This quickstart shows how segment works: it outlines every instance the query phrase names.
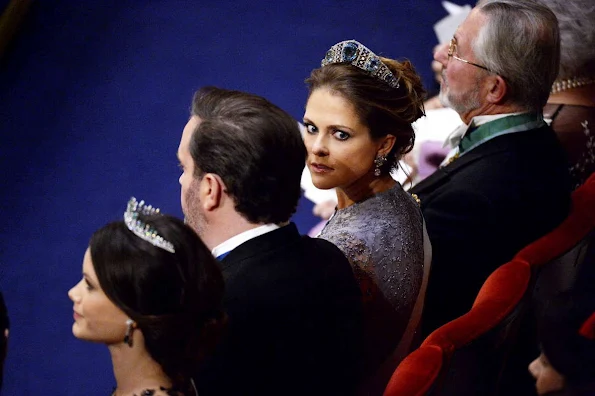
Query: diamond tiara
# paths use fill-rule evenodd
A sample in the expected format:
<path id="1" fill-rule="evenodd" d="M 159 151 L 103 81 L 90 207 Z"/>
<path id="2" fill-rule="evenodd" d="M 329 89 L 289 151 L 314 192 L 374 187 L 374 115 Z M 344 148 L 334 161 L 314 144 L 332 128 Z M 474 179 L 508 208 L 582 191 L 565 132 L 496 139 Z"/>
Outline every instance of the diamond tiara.
<path id="1" fill-rule="evenodd" d="M 365 46 L 357 41 L 353 40 L 347 40 L 333 45 L 327 52 L 325 57 L 321 62 L 321 66 L 338 63 L 348 63 L 359 68 L 367 72 L 372 76 L 386 83 L 393 88 L 399 88 L 399 81 L 387 66 L 382 62 L 378 56 Z"/>
<path id="2" fill-rule="evenodd" d="M 127 208 L 124 214 L 124 221 L 128 229 L 139 237 L 155 246 L 165 250 L 171 253 L 176 253 L 173 244 L 162 237 L 158 233 L 154 228 L 139 219 L 139 214 L 144 215 L 151 215 L 160 214 L 159 208 L 154 208 L 150 205 L 145 205 L 145 203 L 142 199 L 139 203 L 135 197 L 131 197 L 127 204 Z"/>

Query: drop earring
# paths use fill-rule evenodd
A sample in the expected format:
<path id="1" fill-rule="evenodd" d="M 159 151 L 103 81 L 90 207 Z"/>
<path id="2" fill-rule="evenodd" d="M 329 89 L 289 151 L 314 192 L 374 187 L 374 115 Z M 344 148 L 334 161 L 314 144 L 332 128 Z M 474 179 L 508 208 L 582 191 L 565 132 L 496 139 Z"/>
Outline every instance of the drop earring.
<path id="1" fill-rule="evenodd" d="M 377 178 L 378 177 L 381 175 L 381 169 L 382 167 L 385 163 L 387 159 L 387 157 L 383 155 L 380 155 L 376 157 L 374 161 L 375 167 L 374 174 Z"/>
<path id="2" fill-rule="evenodd" d="M 136 327 L 136 323 L 131 319 L 127 319 L 126 322 L 127 328 L 124 339 L 124 342 L 128 344 L 129 347 L 132 347 L 133 345 L 132 333 Z"/>

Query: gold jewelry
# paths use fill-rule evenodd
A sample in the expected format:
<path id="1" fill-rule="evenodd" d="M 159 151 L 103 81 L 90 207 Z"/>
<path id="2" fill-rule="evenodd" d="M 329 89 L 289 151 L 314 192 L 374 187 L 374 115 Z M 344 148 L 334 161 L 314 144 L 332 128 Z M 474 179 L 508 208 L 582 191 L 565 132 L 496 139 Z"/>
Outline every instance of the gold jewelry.
<path id="1" fill-rule="evenodd" d="M 413 193 L 411 193 L 412 198 L 416 201 L 419 206 L 421 206 L 421 201 L 417 194 Z"/>
<path id="2" fill-rule="evenodd" d="M 565 90 L 592 84 L 595 83 L 595 78 L 589 77 L 574 77 L 566 79 L 554 81 L 551 90 L 551 94 L 555 94 Z"/>
<path id="3" fill-rule="evenodd" d="M 441 168 L 449 165 L 460 157 L 460 153 L 458 151 L 457 153 L 448 159 L 445 164 L 440 166 Z"/>

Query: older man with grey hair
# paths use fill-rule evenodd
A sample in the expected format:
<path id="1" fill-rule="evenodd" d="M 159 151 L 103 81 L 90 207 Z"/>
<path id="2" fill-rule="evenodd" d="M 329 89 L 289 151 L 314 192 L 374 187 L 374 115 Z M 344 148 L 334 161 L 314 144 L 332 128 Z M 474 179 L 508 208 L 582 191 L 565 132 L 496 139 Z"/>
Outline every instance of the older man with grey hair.
<path id="1" fill-rule="evenodd" d="M 484 281 L 494 269 L 510 260 L 521 248 L 556 227 L 568 214 L 571 188 L 566 157 L 554 133 L 543 119 L 542 110 L 558 72 L 560 55 L 560 41 L 557 18 L 549 9 L 530 0 L 481 0 L 457 30 L 449 45 L 436 53 L 435 58 L 443 66 L 440 98 L 443 104 L 456 110 L 464 123 L 449 136 L 453 149 L 441 167 L 411 190 L 420 198 L 434 252 L 423 320 L 425 334 L 468 311 Z"/>

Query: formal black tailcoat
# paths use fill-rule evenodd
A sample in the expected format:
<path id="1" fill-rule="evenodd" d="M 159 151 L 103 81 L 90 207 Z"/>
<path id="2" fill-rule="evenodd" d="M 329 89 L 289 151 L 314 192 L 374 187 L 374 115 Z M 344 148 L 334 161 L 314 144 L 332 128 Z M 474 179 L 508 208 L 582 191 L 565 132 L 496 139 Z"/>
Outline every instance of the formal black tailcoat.
<path id="1" fill-rule="evenodd" d="M 523 247 L 555 228 L 569 213 L 571 186 L 566 157 L 553 131 L 547 125 L 537 129 L 498 136 L 469 151 L 448 165 L 439 169 L 411 190 L 421 199 L 421 205 L 433 250 L 433 258 L 423 317 L 423 333 L 427 335 L 441 325 L 467 312 L 486 278 L 499 266 L 507 262 Z"/>
<path id="2" fill-rule="evenodd" d="M 299 235 L 296 225 L 293 223 L 245 242 L 230 252 L 221 262 L 226 288 L 224 303 L 229 317 L 228 332 L 213 357 L 205 363 L 197 380 L 200 395 L 324 395 L 353 393 L 356 383 L 362 343 L 362 303 L 361 294 L 349 263 L 341 251 L 333 244 L 325 240 Z"/>

